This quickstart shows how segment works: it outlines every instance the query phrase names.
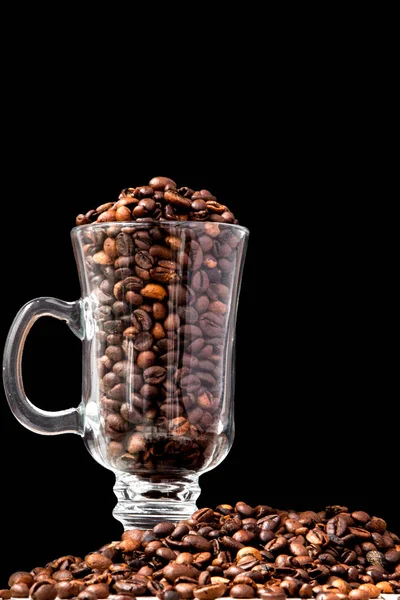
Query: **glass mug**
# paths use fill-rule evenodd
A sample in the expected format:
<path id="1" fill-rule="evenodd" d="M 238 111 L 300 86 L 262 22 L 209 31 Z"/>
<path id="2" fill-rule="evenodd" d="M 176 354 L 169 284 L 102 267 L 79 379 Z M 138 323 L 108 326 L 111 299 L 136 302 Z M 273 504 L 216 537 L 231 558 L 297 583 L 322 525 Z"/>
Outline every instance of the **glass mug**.
<path id="1" fill-rule="evenodd" d="M 34 432 L 46 435 L 76 433 L 83 437 L 86 446 L 95 460 L 115 473 L 116 482 L 114 489 L 118 502 L 113 514 L 127 528 L 151 528 L 161 520 L 187 520 L 196 509 L 196 501 L 200 493 L 199 476 L 220 464 L 229 451 L 234 437 L 233 399 L 234 395 L 234 347 L 237 307 L 248 234 L 248 230 L 240 226 L 215 222 L 126 222 L 93 224 L 73 228 L 71 235 L 81 284 L 82 298 L 74 303 L 47 297 L 38 298 L 26 304 L 15 318 L 5 346 L 3 372 L 5 390 L 11 410 L 20 423 Z M 44 411 L 34 406 L 25 395 L 21 371 L 22 354 L 26 337 L 34 322 L 45 315 L 64 320 L 83 343 L 83 367 L 82 400 L 77 408 L 55 412 Z"/>

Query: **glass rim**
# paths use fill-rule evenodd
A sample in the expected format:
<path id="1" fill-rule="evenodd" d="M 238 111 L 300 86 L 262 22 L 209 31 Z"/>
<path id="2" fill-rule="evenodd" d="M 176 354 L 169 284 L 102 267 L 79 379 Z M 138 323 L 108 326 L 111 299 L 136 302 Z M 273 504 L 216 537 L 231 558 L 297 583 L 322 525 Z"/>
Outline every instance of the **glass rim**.
<path id="1" fill-rule="evenodd" d="M 194 224 L 196 225 L 210 223 L 214 223 L 220 226 L 232 228 L 243 232 L 244 234 L 249 235 L 251 231 L 246 227 L 241 225 L 230 223 L 226 223 L 215 221 L 208 221 L 210 220 L 200 221 L 189 220 L 187 221 L 160 221 L 148 222 L 126 221 L 111 221 L 99 223 L 90 223 L 73 227 L 71 231 L 71 235 L 77 233 L 81 230 L 85 230 L 86 228 L 93 227 L 101 229 L 110 227 L 114 225 L 118 225 L 126 227 L 146 227 L 150 228 L 156 226 L 165 226 L 186 227 L 190 224 Z"/>

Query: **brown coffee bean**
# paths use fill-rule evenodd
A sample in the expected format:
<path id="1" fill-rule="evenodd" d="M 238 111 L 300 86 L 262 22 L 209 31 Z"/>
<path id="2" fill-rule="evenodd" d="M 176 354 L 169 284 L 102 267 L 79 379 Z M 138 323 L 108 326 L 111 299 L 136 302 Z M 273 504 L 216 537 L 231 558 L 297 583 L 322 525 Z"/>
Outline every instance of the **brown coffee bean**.
<path id="1" fill-rule="evenodd" d="M 178 578 L 186 577 L 195 579 L 197 581 L 198 577 L 200 573 L 198 569 L 189 565 L 173 563 L 166 566 L 163 570 L 163 574 L 167 581 L 173 584 Z"/>
<path id="2" fill-rule="evenodd" d="M 99 223 L 112 222 L 116 220 L 116 212 L 115 210 L 109 209 L 110 210 L 106 210 L 99 215 L 97 219 L 98 224 Z M 113 203 L 109 203 L 109 205 L 113 206 Z M 97 212 L 99 212 L 98 210 L 97 208 Z"/>
<path id="3" fill-rule="evenodd" d="M 230 597 L 243 599 L 247 599 L 254 598 L 256 595 L 254 590 L 251 586 L 244 584 L 235 584 L 230 590 Z"/>
<path id="4" fill-rule="evenodd" d="M 129 206 L 119 206 L 116 210 L 115 215 L 116 221 L 120 222 L 125 221 L 132 221 L 132 217 L 131 210 L 127 207 Z"/>
<path id="5" fill-rule="evenodd" d="M 223 328 L 224 322 L 223 317 L 214 313 L 208 311 L 200 316 L 199 325 L 204 335 L 211 337 L 220 337 L 223 333 Z"/>
<path id="6" fill-rule="evenodd" d="M 370 598 L 369 593 L 365 590 L 360 590 L 358 587 L 357 589 L 353 589 L 349 592 L 348 597 L 349 595 L 350 600 L 370 600 Z"/>
<path id="7" fill-rule="evenodd" d="M 110 346 L 105 351 L 106 355 L 111 361 L 116 362 L 121 361 L 123 358 L 124 354 L 122 348 L 119 346 Z"/>
<path id="8" fill-rule="evenodd" d="M 155 177 L 150 180 L 149 184 L 153 189 L 154 190 L 161 190 L 163 191 L 167 185 L 171 186 L 171 189 L 176 189 L 176 184 L 172 179 L 165 177 L 164 177 L 158 176 L 160 177 Z"/>
<path id="9" fill-rule="evenodd" d="M 369 595 L 370 599 L 374 599 L 379 597 L 381 592 L 379 588 L 373 584 L 371 583 L 367 583 L 365 584 L 361 584 L 358 589 L 358 590 L 362 591 L 360 590 L 366 591 Z"/>
<path id="10" fill-rule="evenodd" d="M 117 251 L 115 239 L 109 237 L 105 239 L 103 246 L 103 250 L 106 255 L 112 260 L 115 260 L 118 256 L 118 251 Z"/>
<path id="11" fill-rule="evenodd" d="M 209 308 L 210 311 L 215 313 L 219 315 L 223 315 L 227 312 L 228 308 L 227 305 L 222 302 L 218 301 L 214 301 L 210 303 Z"/>
<path id="12" fill-rule="evenodd" d="M 40 581 L 37 581 L 31 588 L 29 592 L 26 596 L 16 596 L 14 589 L 14 585 L 11 589 L 13 597 L 26 597 L 29 595 L 34 600 L 54 600 L 57 595 L 57 591 L 56 586 L 52 580 L 44 580 Z"/>
<path id="13" fill-rule="evenodd" d="M 200 535 L 190 535 L 185 536 L 182 541 L 189 545 L 194 552 L 209 552 L 212 547 L 211 543 L 202 536 Z"/>
<path id="14" fill-rule="evenodd" d="M 319 592 L 316 596 L 316 600 L 343 600 L 337 593 L 329 592 Z"/>
<path id="15" fill-rule="evenodd" d="M 34 581 L 32 574 L 25 571 L 19 571 L 14 573 L 9 577 L 8 582 L 9 587 L 12 587 L 14 584 L 19 583 L 23 583 L 30 587 L 33 585 Z"/>
<path id="16" fill-rule="evenodd" d="M 264 600 L 286 600 L 287 597 L 285 593 L 282 588 L 278 587 L 266 587 L 258 590 L 258 593 L 260 597 Z"/>
<path id="17" fill-rule="evenodd" d="M 391 565 L 395 565 L 400 563 L 400 547 L 398 550 L 394 549 L 389 550 L 385 553 L 384 557 L 387 563 Z"/>
<path id="18" fill-rule="evenodd" d="M 222 583 L 212 583 L 214 584 L 203 585 L 199 587 L 194 590 L 194 596 L 200 600 L 215 600 L 215 599 L 223 596 L 227 589 L 227 585 Z"/>
<path id="19" fill-rule="evenodd" d="M 202 331 L 198 326 L 194 325 L 183 325 L 180 329 L 180 333 L 185 340 L 191 340 L 202 336 L 203 332 Z"/>
<path id="20" fill-rule="evenodd" d="M 14 583 L 11 587 L 11 594 L 13 598 L 28 598 L 30 594 L 29 586 L 25 583 Z M 42 600 L 41 596 L 38 600 Z M 33 596 L 32 594 L 32 598 L 36 598 Z M 44 600 L 47 600 L 47 598 L 44 598 Z M 40 584 L 36 584 L 34 585 L 38 585 Z M 54 598 L 56 597 L 54 594 Z M 55 586 L 54 589 L 55 591 Z M 54 599 L 49 599 L 52 600 Z"/>
<path id="21" fill-rule="evenodd" d="M 83 214 L 79 214 L 76 218 L 76 226 L 80 226 L 85 225 L 91 223 L 90 218 L 87 217 Z M 4 597 L 5 596 L 0 596 L 0 597 Z"/>
<path id="22" fill-rule="evenodd" d="M 312 598 L 313 596 L 313 589 L 311 585 L 306 583 L 305 583 L 301 585 L 298 593 L 300 598 L 305 599 Z"/>
<path id="23" fill-rule="evenodd" d="M 177 583 L 175 586 L 176 591 L 181 599 L 184 600 L 192 599 L 194 596 L 194 591 L 196 587 L 196 583 Z"/>
<path id="24" fill-rule="evenodd" d="M 160 260 L 171 260 L 173 256 L 173 254 L 171 248 L 168 248 L 164 246 L 156 245 L 154 245 L 150 247 L 149 251 L 151 256 L 156 258 Z"/>
<path id="25" fill-rule="evenodd" d="M 371 532 L 376 532 L 381 534 L 385 531 L 387 526 L 386 522 L 382 519 L 381 518 L 373 517 L 366 525 L 366 529 Z"/>
<path id="26" fill-rule="evenodd" d="M 140 308 L 136 309 L 131 316 L 132 325 L 136 327 L 141 331 L 150 331 L 153 325 L 153 320 L 151 317 L 150 312 L 152 312 L 150 306 L 149 310 L 146 310 L 147 305 L 145 304 Z"/>
<path id="27" fill-rule="evenodd" d="M 85 561 L 88 566 L 93 569 L 105 570 L 111 566 L 112 562 L 110 559 L 101 554 L 97 553 L 93 553 L 86 556 Z M 112 416 L 119 416 L 117 415 L 109 415 Z"/>
<path id="28" fill-rule="evenodd" d="M 144 451 L 146 447 L 146 441 L 144 436 L 138 432 L 134 432 L 129 438 L 127 442 L 127 449 L 130 454 L 137 454 Z"/>
<path id="29" fill-rule="evenodd" d="M 167 310 L 163 303 L 158 302 L 154 302 L 153 307 L 153 315 L 156 320 L 162 320 L 166 317 L 167 313 Z"/>
<path id="30" fill-rule="evenodd" d="M 95 584 L 92 584 L 87 587 L 85 591 L 87 593 L 92 592 L 98 600 L 99 599 L 103 599 L 108 598 L 109 594 L 109 587 L 107 584 L 103 583 L 99 583 Z M 116 588 L 117 584 L 115 584 Z"/>
<path id="31" fill-rule="evenodd" d="M 148 369 L 146 368 L 153 366 L 156 361 L 156 355 L 151 351 L 142 351 L 144 352 L 140 352 L 137 358 L 137 365 L 143 369 Z M 145 381 L 148 383 L 152 383 L 151 382 L 147 382 L 145 377 Z M 165 369 L 163 369 L 163 372 L 165 372 Z"/>
<path id="32" fill-rule="evenodd" d="M 165 381 L 167 375 L 167 371 L 164 367 L 158 366 L 151 366 L 145 369 L 143 376 L 146 383 L 152 385 L 158 385 Z"/>
<path id="33" fill-rule="evenodd" d="M 119 233 L 115 240 L 115 244 L 116 250 L 120 256 L 129 256 L 133 253 L 134 243 L 132 237 L 128 234 L 124 233 Z"/>
<path id="34" fill-rule="evenodd" d="M 143 297 L 139 293 L 131 291 L 127 291 L 125 295 L 125 300 L 129 305 L 134 306 L 140 306 L 143 302 Z"/>
<path id="35" fill-rule="evenodd" d="M 153 336 L 148 332 L 143 332 L 136 335 L 133 340 L 133 347 L 140 352 L 148 351 L 153 345 Z"/>
<path id="36" fill-rule="evenodd" d="M 364 525 L 370 520 L 370 515 L 367 513 L 363 511 L 356 511 L 352 513 L 351 514 L 352 518 L 356 521 Z"/>
<path id="37" fill-rule="evenodd" d="M 182 436 L 188 433 L 190 428 L 190 424 L 188 420 L 183 417 L 178 417 L 173 419 L 169 423 L 169 429 L 170 433 L 174 436 Z"/>
<path id="38" fill-rule="evenodd" d="M 159 301 L 164 299 L 167 295 L 167 291 L 161 285 L 157 284 L 147 284 L 141 291 L 140 293 L 145 297 L 151 299 L 157 300 Z"/>
<path id="39" fill-rule="evenodd" d="M 182 196 L 173 189 L 164 192 L 164 199 L 177 210 L 187 212 L 191 210 L 192 204 L 190 200 Z"/>
<path id="40" fill-rule="evenodd" d="M 142 198 L 152 197 L 154 194 L 154 189 L 150 185 L 148 186 L 143 186 L 138 189 L 138 195 Z"/>
<path id="41" fill-rule="evenodd" d="M 107 254 L 103 251 L 100 251 L 93 255 L 93 262 L 99 265 L 110 265 L 113 263 L 113 259 Z"/>
<path id="42" fill-rule="evenodd" d="M 174 561 L 176 557 L 176 553 L 172 550 L 168 548 L 164 547 L 160 547 L 162 548 L 157 549 L 155 555 L 165 562 L 166 563 L 171 562 L 169 561 Z"/>
<path id="43" fill-rule="evenodd" d="M 209 279 L 207 274 L 205 270 L 199 270 L 195 272 L 192 278 L 192 287 L 198 294 L 202 294 L 208 290 L 209 284 Z"/>
<path id="44" fill-rule="evenodd" d="M 174 331 L 178 329 L 180 324 L 180 319 L 178 315 L 173 313 L 170 313 L 164 321 L 163 325 L 165 330 L 168 331 Z"/>
<path id="45" fill-rule="evenodd" d="M 148 251 L 143 250 L 136 253 L 134 258 L 136 263 L 140 268 L 145 269 L 150 269 L 153 267 L 154 263 L 154 259 L 150 254 Z"/>
<path id="46" fill-rule="evenodd" d="M 393 594 L 393 590 L 394 591 L 392 586 L 389 582 L 385 581 L 381 581 L 377 583 L 376 582 L 376 587 L 379 588 L 381 594 Z"/>
<path id="47" fill-rule="evenodd" d="M 56 585 L 57 595 L 58 599 L 67 599 L 75 597 L 80 593 L 81 589 L 81 585 L 78 581 L 74 580 L 67 581 L 61 581 Z"/>
<path id="48" fill-rule="evenodd" d="M 381 567 L 385 567 L 386 561 L 385 555 L 383 553 L 376 550 L 371 550 L 373 551 L 368 551 L 366 554 L 366 559 L 369 564 Z"/>

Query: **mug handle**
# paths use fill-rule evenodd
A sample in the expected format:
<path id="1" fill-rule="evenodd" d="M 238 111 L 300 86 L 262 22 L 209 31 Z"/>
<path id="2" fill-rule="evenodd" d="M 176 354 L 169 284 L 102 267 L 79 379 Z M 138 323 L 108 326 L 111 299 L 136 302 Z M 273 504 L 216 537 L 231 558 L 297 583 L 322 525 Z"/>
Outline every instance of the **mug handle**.
<path id="1" fill-rule="evenodd" d="M 24 390 L 22 375 L 22 356 L 26 338 L 35 321 L 43 316 L 51 316 L 57 319 L 65 320 L 74 334 L 83 341 L 84 331 L 81 300 L 74 302 L 66 302 L 50 297 L 40 297 L 29 302 L 19 311 L 10 329 L 5 347 L 3 361 L 3 379 L 6 396 L 12 412 L 19 422 L 31 431 L 45 435 L 53 435 L 67 433 L 75 433 L 83 436 L 83 421 L 80 407 L 55 412 L 45 411 L 34 406 L 27 397 Z"/>

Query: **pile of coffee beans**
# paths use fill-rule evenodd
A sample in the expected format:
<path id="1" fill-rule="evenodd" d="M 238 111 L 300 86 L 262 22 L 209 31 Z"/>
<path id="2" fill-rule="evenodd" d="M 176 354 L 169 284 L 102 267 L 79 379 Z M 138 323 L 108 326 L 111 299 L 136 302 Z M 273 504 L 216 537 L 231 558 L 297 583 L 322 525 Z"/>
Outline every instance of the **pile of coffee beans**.
<path id="1" fill-rule="evenodd" d="M 153 177 L 147 185 L 123 190 L 117 202 L 109 202 L 76 217 L 76 225 L 83 225 L 91 223 L 118 222 L 134 221 L 138 222 L 159 221 L 207 221 L 238 224 L 238 222 L 228 207 L 219 203 L 214 195 L 206 189 L 196 191 L 187 187 L 177 188 L 177 184 L 172 179 L 165 177 Z"/>
<path id="2" fill-rule="evenodd" d="M 178 188 L 170 178 L 156 177 L 146 186 L 124 190 L 116 204 L 106 204 L 77 217 L 79 248 L 87 276 L 87 296 L 94 301 L 93 314 L 97 338 L 98 378 L 100 385 L 101 427 L 107 443 L 101 459 L 116 469 L 134 473 L 184 470 L 199 471 L 219 462 L 227 452 L 232 436 L 232 413 L 224 404 L 232 395 L 226 389 L 232 379 L 225 376 L 225 357 L 231 353 L 238 279 L 245 240 L 245 230 L 235 226 L 236 221 L 231 212 L 206 190 L 196 192 L 188 188 Z"/>
<path id="3" fill-rule="evenodd" d="M 35 600 L 69 599 L 92 600 L 106 598 L 112 593 L 117 600 L 131 600 L 136 596 L 156 596 L 161 600 L 184 600 L 188 599 L 211 600 L 224 596 L 235 598 L 262 598 L 266 600 L 285 600 L 291 598 L 326 600 L 368 600 L 377 598 L 382 594 L 400 593 L 400 537 L 387 530 L 386 521 L 362 511 L 349 512 L 344 506 L 330 506 L 320 512 L 307 511 L 301 512 L 277 510 L 265 505 L 251 506 L 239 501 L 235 507 L 226 504 L 220 505 L 214 510 L 205 507 L 195 512 L 189 520 L 177 523 L 160 522 L 151 530 L 126 530 L 120 542 L 110 543 L 82 558 L 66 555 L 32 571 L 14 573 L 9 579 L 10 590 L 0 590 L 0 598 L 24 598 L 29 596 Z"/>

